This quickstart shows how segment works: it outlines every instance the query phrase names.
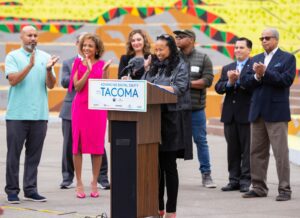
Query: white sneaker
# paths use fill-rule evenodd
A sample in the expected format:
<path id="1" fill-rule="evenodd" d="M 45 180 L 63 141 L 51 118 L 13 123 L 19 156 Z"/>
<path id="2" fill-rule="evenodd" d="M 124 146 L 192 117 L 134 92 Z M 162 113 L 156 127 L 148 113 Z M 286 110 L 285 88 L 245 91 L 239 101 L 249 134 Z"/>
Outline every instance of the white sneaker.
<path id="1" fill-rule="evenodd" d="M 69 183 L 62 183 L 60 186 L 61 189 L 66 189 L 75 188 L 75 186 L 73 182 Z"/>

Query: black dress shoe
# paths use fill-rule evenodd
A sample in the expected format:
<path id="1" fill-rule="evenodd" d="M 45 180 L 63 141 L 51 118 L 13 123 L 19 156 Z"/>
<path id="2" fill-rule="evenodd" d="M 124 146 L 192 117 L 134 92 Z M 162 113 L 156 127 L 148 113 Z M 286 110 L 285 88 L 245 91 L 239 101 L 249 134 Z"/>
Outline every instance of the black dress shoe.
<path id="1" fill-rule="evenodd" d="M 220 189 L 223 191 L 233 191 L 241 189 L 239 188 L 241 187 L 237 184 L 232 184 L 230 183 Z"/>
<path id="2" fill-rule="evenodd" d="M 287 193 L 278 193 L 280 194 L 276 197 L 276 201 L 286 201 L 291 200 L 291 195 Z"/>
<path id="3" fill-rule="evenodd" d="M 242 195 L 243 198 L 251 198 L 262 197 L 266 197 L 266 195 L 259 195 L 253 190 L 251 190 L 247 192 Z"/>
<path id="4" fill-rule="evenodd" d="M 240 188 L 240 192 L 244 193 L 245 192 L 249 192 L 249 186 L 245 185 L 241 185 Z"/>

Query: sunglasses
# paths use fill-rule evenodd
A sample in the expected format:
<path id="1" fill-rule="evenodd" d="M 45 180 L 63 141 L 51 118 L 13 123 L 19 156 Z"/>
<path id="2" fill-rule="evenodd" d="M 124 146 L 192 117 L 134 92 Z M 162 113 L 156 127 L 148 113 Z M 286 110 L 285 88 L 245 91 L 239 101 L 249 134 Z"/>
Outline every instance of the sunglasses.
<path id="1" fill-rule="evenodd" d="M 183 39 L 189 37 L 186 35 L 177 35 L 176 34 L 175 39 L 180 39 L 178 40 Z"/>
<path id="2" fill-rule="evenodd" d="M 159 39 L 169 39 L 171 36 L 168 34 L 163 34 L 158 36 L 157 37 L 156 39 L 158 40 Z"/>
<path id="3" fill-rule="evenodd" d="M 259 41 L 264 41 L 264 40 L 268 41 L 272 38 L 276 38 L 273 36 L 265 36 L 267 37 L 262 37 L 258 38 L 261 40 Z"/>

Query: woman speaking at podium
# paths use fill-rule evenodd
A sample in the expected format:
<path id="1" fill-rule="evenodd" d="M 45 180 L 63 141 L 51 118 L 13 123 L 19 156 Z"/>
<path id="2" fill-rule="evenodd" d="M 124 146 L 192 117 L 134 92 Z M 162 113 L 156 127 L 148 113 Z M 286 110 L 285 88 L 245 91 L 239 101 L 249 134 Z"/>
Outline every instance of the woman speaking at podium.
<path id="1" fill-rule="evenodd" d="M 122 55 L 120 59 L 120 62 L 118 70 L 118 79 L 132 79 L 139 80 L 143 75 L 145 71 L 144 68 L 144 59 L 146 59 L 150 54 L 150 44 L 145 32 L 143 30 L 139 29 L 134 29 L 136 30 L 133 30 L 129 33 L 128 40 L 126 44 L 126 55 Z"/>
<path id="2" fill-rule="evenodd" d="M 191 112 L 191 103 L 189 87 L 190 80 L 189 77 L 189 68 L 187 63 L 182 59 L 179 56 L 175 41 L 173 37 L 167 34 L 164 34 L 157 37 L 155 44 L 154 55 L 149 57 L 145 62 L 145 66 L 146 72 L 143 78 L 156 85 L 177 95 L 178 99 L 177 103 L 161 105 L 161 143 L 159 147 L 159 173 L 160 177 L 159 182 L 159 215 L 162 216 L 165 214 L 164 193 L 166 187 L 167 194 L 166 211 L 166 218 L 172 218 L 176 217 L 176 212 L 177 200 L 179 181 L 176 160 L 178 158 L 183 158 L 186 160 L 192 159 L 192 145 Z"/>

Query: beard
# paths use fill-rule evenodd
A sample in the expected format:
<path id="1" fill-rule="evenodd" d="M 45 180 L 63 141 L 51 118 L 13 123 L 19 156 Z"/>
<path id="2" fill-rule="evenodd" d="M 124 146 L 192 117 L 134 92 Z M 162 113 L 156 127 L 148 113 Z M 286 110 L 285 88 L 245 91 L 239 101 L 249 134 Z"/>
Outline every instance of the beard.
<path id="1" fill-rule="evenodd" d="M 36 46 L 36 44 L 35 43 L 31 43 L 33 44 L 24 45 L 25 48 L 31 51 L 35 50 Z"/>

